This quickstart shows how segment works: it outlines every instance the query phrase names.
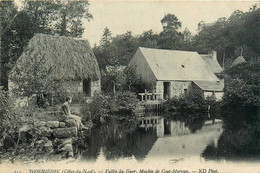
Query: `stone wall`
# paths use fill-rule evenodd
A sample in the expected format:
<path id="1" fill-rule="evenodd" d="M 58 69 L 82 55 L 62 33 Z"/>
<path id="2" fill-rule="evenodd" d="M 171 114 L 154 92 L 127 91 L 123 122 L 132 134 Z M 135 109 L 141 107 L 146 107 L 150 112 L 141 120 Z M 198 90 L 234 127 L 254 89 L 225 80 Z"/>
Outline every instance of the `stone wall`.
<path id="1" fill-rule="evenodd" d="M 179 97 L 184 94 L 185 94 L 185 89 L 188 93 L 189 91 L 190 93 L 191 87 L 192 82 L 188 81 L 157 81 L 156 84 L 154 91 L 156 93 L 160 94 L 159 97 L 161 99 L 163 99 L 164 89 L 163 82 L 170 82 L 170 98 L 175 97 Z"/>
<path id="2" fill-rule="evenodd" d="M 190 87 L 192 83 L 193 82 L 187 81 L 171 81 L 171 97 L 180 97 L 180 96 L 185 94 L 185 89 L 188 93 L 190 88 Z"/>
<path id="3" fill-rule="evenodd" d="M 88 132 L 91 126 L 86 127 L 83 131 L 78 128 L 75 120 L 70 118 L 65 119 L 60 121 L 35 121 L 32 127 L 28 128 L 22 132 L 24 137 L 29 135 L 27 134 L 33 134 L 33 141 L 30 145 L 30 154 L 35 155 L 34 157 L 37 162 L 40 159 L 42 163 L 43 162 L 50 160 L 50 159 L 56 161 L 63 159 L 70 158 L 74 158 L 73 143 L 77 140 L 77 136 L 81 133 Z"/>
<path id="4" fill-rule="evenodd" d="M 98 81 L 91 81 L 91 96 L 93 97 L 95 93 L 100 93 L 101 91 L 101 80 L 96 80 Z"/>
<path id="5" fill-rule="evenodd" d="M 224 94 L 224 92 L 215 92 L 215 93 L 212 91 L 204 91 L 204 98 L 205 98 L 209 97 L 215 94 L 216 100 L 219 101 L 221 100 Z"/>
<path id="6" fill-rule="evenodd" d="M 62 88 L 68 93 L 71 93 L 71 95 L 75 95 L 75 97 L 79 96 L 83 94 L 85 94 L 83 90 L 83 81 L 67 81 L 62 84 Z M 101 91 L 101 84 L 100 80 L 96 80 L 98 81 L 91 81 L 91 97 L 93 97 L 95 93 L 97 93 Z"/>

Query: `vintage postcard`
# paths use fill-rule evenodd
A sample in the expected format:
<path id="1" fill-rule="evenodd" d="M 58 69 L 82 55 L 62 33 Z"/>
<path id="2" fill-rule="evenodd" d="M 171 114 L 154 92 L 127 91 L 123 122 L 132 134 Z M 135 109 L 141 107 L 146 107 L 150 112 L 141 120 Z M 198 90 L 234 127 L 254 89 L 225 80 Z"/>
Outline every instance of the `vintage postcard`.
<path id="1" fill-rule="evenodd" d="M 255 173 L 260 172 L 260 33 L 260 3 L 256 1 L 226 1 L 130 0 L 66 0 L 58 1 L 36 0 L 22 0 L 4 1 L 0 0 L 0 57 L 1 61 L 0 72 L 0 173 L 215 173 L 246 172 Z"/>

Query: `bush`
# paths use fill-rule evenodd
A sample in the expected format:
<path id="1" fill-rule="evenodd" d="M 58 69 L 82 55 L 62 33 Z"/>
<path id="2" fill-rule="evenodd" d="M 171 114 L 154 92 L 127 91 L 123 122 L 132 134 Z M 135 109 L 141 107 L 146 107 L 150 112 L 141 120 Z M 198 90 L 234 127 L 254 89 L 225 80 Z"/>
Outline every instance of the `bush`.
<path id="1" fill-rule="evenodd" d="M 231 153 L 234 155 L 243 155 L 258 154 L 259 156 L 260 150 L 260 118 L 259 114 L 260 106 L 260 62 L 254 64 L 250 63 L 242 63 L 235 66 L 226 71 L 225 87 L 224 89 L 225 93 L 222 102 L 221 109 L 221 113 L 224 124 L 224 132 L 222 136 L 223 140 L 222 140 L 225 145 L 223 148 L 227 153 Z"/>
<path id="2" fill-rule="evenodd" d="M 129 92 L 118 92 L 118 93 L 114 95 L 98 94 L 95 95 L 91 102 L 83 106 L 81 111 L 83 116 L 83 117 L 87 118 L 96 119 L 100 119 L 100 117 L 111 116 L 111 115 L 122 116 L 130 116 L 132 115 L 132 111 L 136 108 L 138 101 L 137 97 L 134 93 L 127 91 Z"/>
<path id="3" fill-rule="evenodd" d="M 260 123 L 259 113 L 260 105 L 260 63 L 253 64 L 249 63 L 243 63 L 235 66 L 230 69 L 226 72 L 228 76 L 226 80 L 225 89 L 224 87 L 225 92 L 222 104 L 222 109 L 221 107 L 224 122 L 227 129 L 237 131 L 237 129 L 247 128 L 248 125 L 255 125 L 256 123 Z"/>
<path id="4" fill-rule="evenodd" d="M 213 114 L 218 114 L 219 112 L 220 103 L 216 101 L 216 100 L 209 97 L 205 99 L 200 96 L 196 95 L 188 95 L 186 96 L 178 97 L 174 97 L 166 101 L 163 105 L 166 112 L 177 112 L 183 114 L 188 114 L 197 113 L 204 114 L 208 111 L 208 107 L 210 104 L 210 113 Z"/>
<path id="5" fill-rule="evenodd" d="M 22 121 L 22 116 L 29 113 L 26 111 L 22 111 L 22 110 L 15 107 L 14 103 L 11 97 L 9 97 L 7 93 L 1 89 L 0 92 L 0 114 L 1 118 L 0 127 L 0 139 L 1 139 L 0 143 L 3 147 L 7 149 L 13 147 L 15 147 L 15 152 L 18 144 L 19 144 L 20 136 L 20 130 L 23 124 Z"/>
<path id="6" fill-rule="evenodd" d="M 209 97 L 205 99 L 195 93 L 195 94 L 179 97 L 175 97 L 170 99 L 165 102 L 164 102 L 163 106 L 166 114 L 168 118 L 185 122 L 185 125 L 189 127 L 189 129 L 193 132 L 199 129 L 203 126 L 205 121 L 209 118 L 208 115 L 208 107 L 210 104 L 210 116 L 211 118 L 215 118 L 219 117 L 219 112 L 220 102 L 215 101 L 215 99 Z"/>

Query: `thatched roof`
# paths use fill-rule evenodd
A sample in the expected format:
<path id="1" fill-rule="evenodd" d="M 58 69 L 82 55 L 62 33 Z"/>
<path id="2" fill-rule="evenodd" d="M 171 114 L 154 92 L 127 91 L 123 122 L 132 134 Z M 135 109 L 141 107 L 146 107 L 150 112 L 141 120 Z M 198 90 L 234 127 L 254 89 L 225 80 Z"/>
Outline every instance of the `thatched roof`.
<path id="1" fill-rule="evenodd" d="M 53 36 L 41 34 L 36 34 L 29 42 L 27 47 L 26 47 L 10 73 L 10 79 L 15 81 L 16 80 L 26 79 L 32 74 L 40 76 L 44 76 L 48 80 L 74 80 L 91 79 L 95 80 L 100 79 L 100 72 L 96 58 L 87 40 L 77 40 L 73 38 L 67 37 L 57 36 Z"/>
<path id="2" fill-rule="evenodd" d="M 188 81 L 199 80 L 218 81 L 218 79 L 210 69 L 208 68 L 206 63 L 197 52 L 186 51 L 172 50 L 157 49 L 145 48 L 140 47 L 137 51 L 142 53 L 140 54 L 137 53 L 132 60 L 133 61 L 137 58 L 145 58 L 153 73 L 157 80 L 175 80 Z M 133 62 L 130 62 L 130 66 L 133 63 Z M 141 55 L 144 57 L 139 57 Z"/>
<path id="3" fill-rule="evenodd" d="M 247 61 L 242 57 L 244 56 L 240 56 L 236 58 L 233 62 L 231 66 L 232 67 L 236 65 Z"/>

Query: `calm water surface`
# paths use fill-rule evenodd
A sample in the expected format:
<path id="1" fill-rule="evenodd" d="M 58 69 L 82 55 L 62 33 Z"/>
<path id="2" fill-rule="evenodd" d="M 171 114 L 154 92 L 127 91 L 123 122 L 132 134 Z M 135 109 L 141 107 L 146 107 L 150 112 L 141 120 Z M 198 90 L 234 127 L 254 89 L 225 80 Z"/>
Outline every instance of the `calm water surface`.
<path id="1" fill-rule="evenodd" d="M 94 127 L 88 135 L 87 135 L 76 144 L 76 152 L 79 159 L 85 161 L 96 161 L 101 158 L 107 161 L 125 159 L 134 159 L 140 162 L 163 158 L 170 162 L 178 162 L 193 157 L 197 157 L 201 160 L 201 155 L 208 146 L 213 146 L 217 147 L 218 140 L 222 132 L 222 127 L 221 123 L 213 125 L 205 125 L 201 127 L 195 123 L 193 128 L 188 126 L 183 122 L 170 120 L 156 116 L 150 116 L 148 117 L 142 117 L 135 120 L 126 121 L 122 120 L 121 121 L 113 119 L 104 125 Z"/>
<path id="2" fill-rule="evenodd" d="M 183 168 L 191 168 L 195 165 L 198 167 L 205 167 L 205 164 L 212 167 L 226 168 L 222 166 L 223 162 L 228 169 L 230 166 L 238 169 L 243 168 L 243 164 L 248 167 L 249 163 L 253 170 L 260 167 L 260 159 L 253 157 L 230 158 L 228 154 L 222 155 L 218 153 L 220 145 L 223 147 L 220 139 L 223 131 L 222 125 L 221 121 L 213 125 L 208 120 L 205 126 L 204 121 L 183 122 L 175 120 L 171 120 L 157 116 L 150 116 L 148 117 L 141 117 L 135 120 L 118 120 L 112 119 L 104 125 L 94 127 L 89 134 L 86 135 L 75 144 L 75 150 L 79 162 L 86 163 L 104 164 L 105 163 L 118 163 L 118 165 L 125 163 L 129 166 L 132 162 L 132 165 L 140 164 L 143 165 L 152 163 L 157 167 L 161 166 L 165 164 L 172 165 L 179 167 L 186 166 Z"/>

